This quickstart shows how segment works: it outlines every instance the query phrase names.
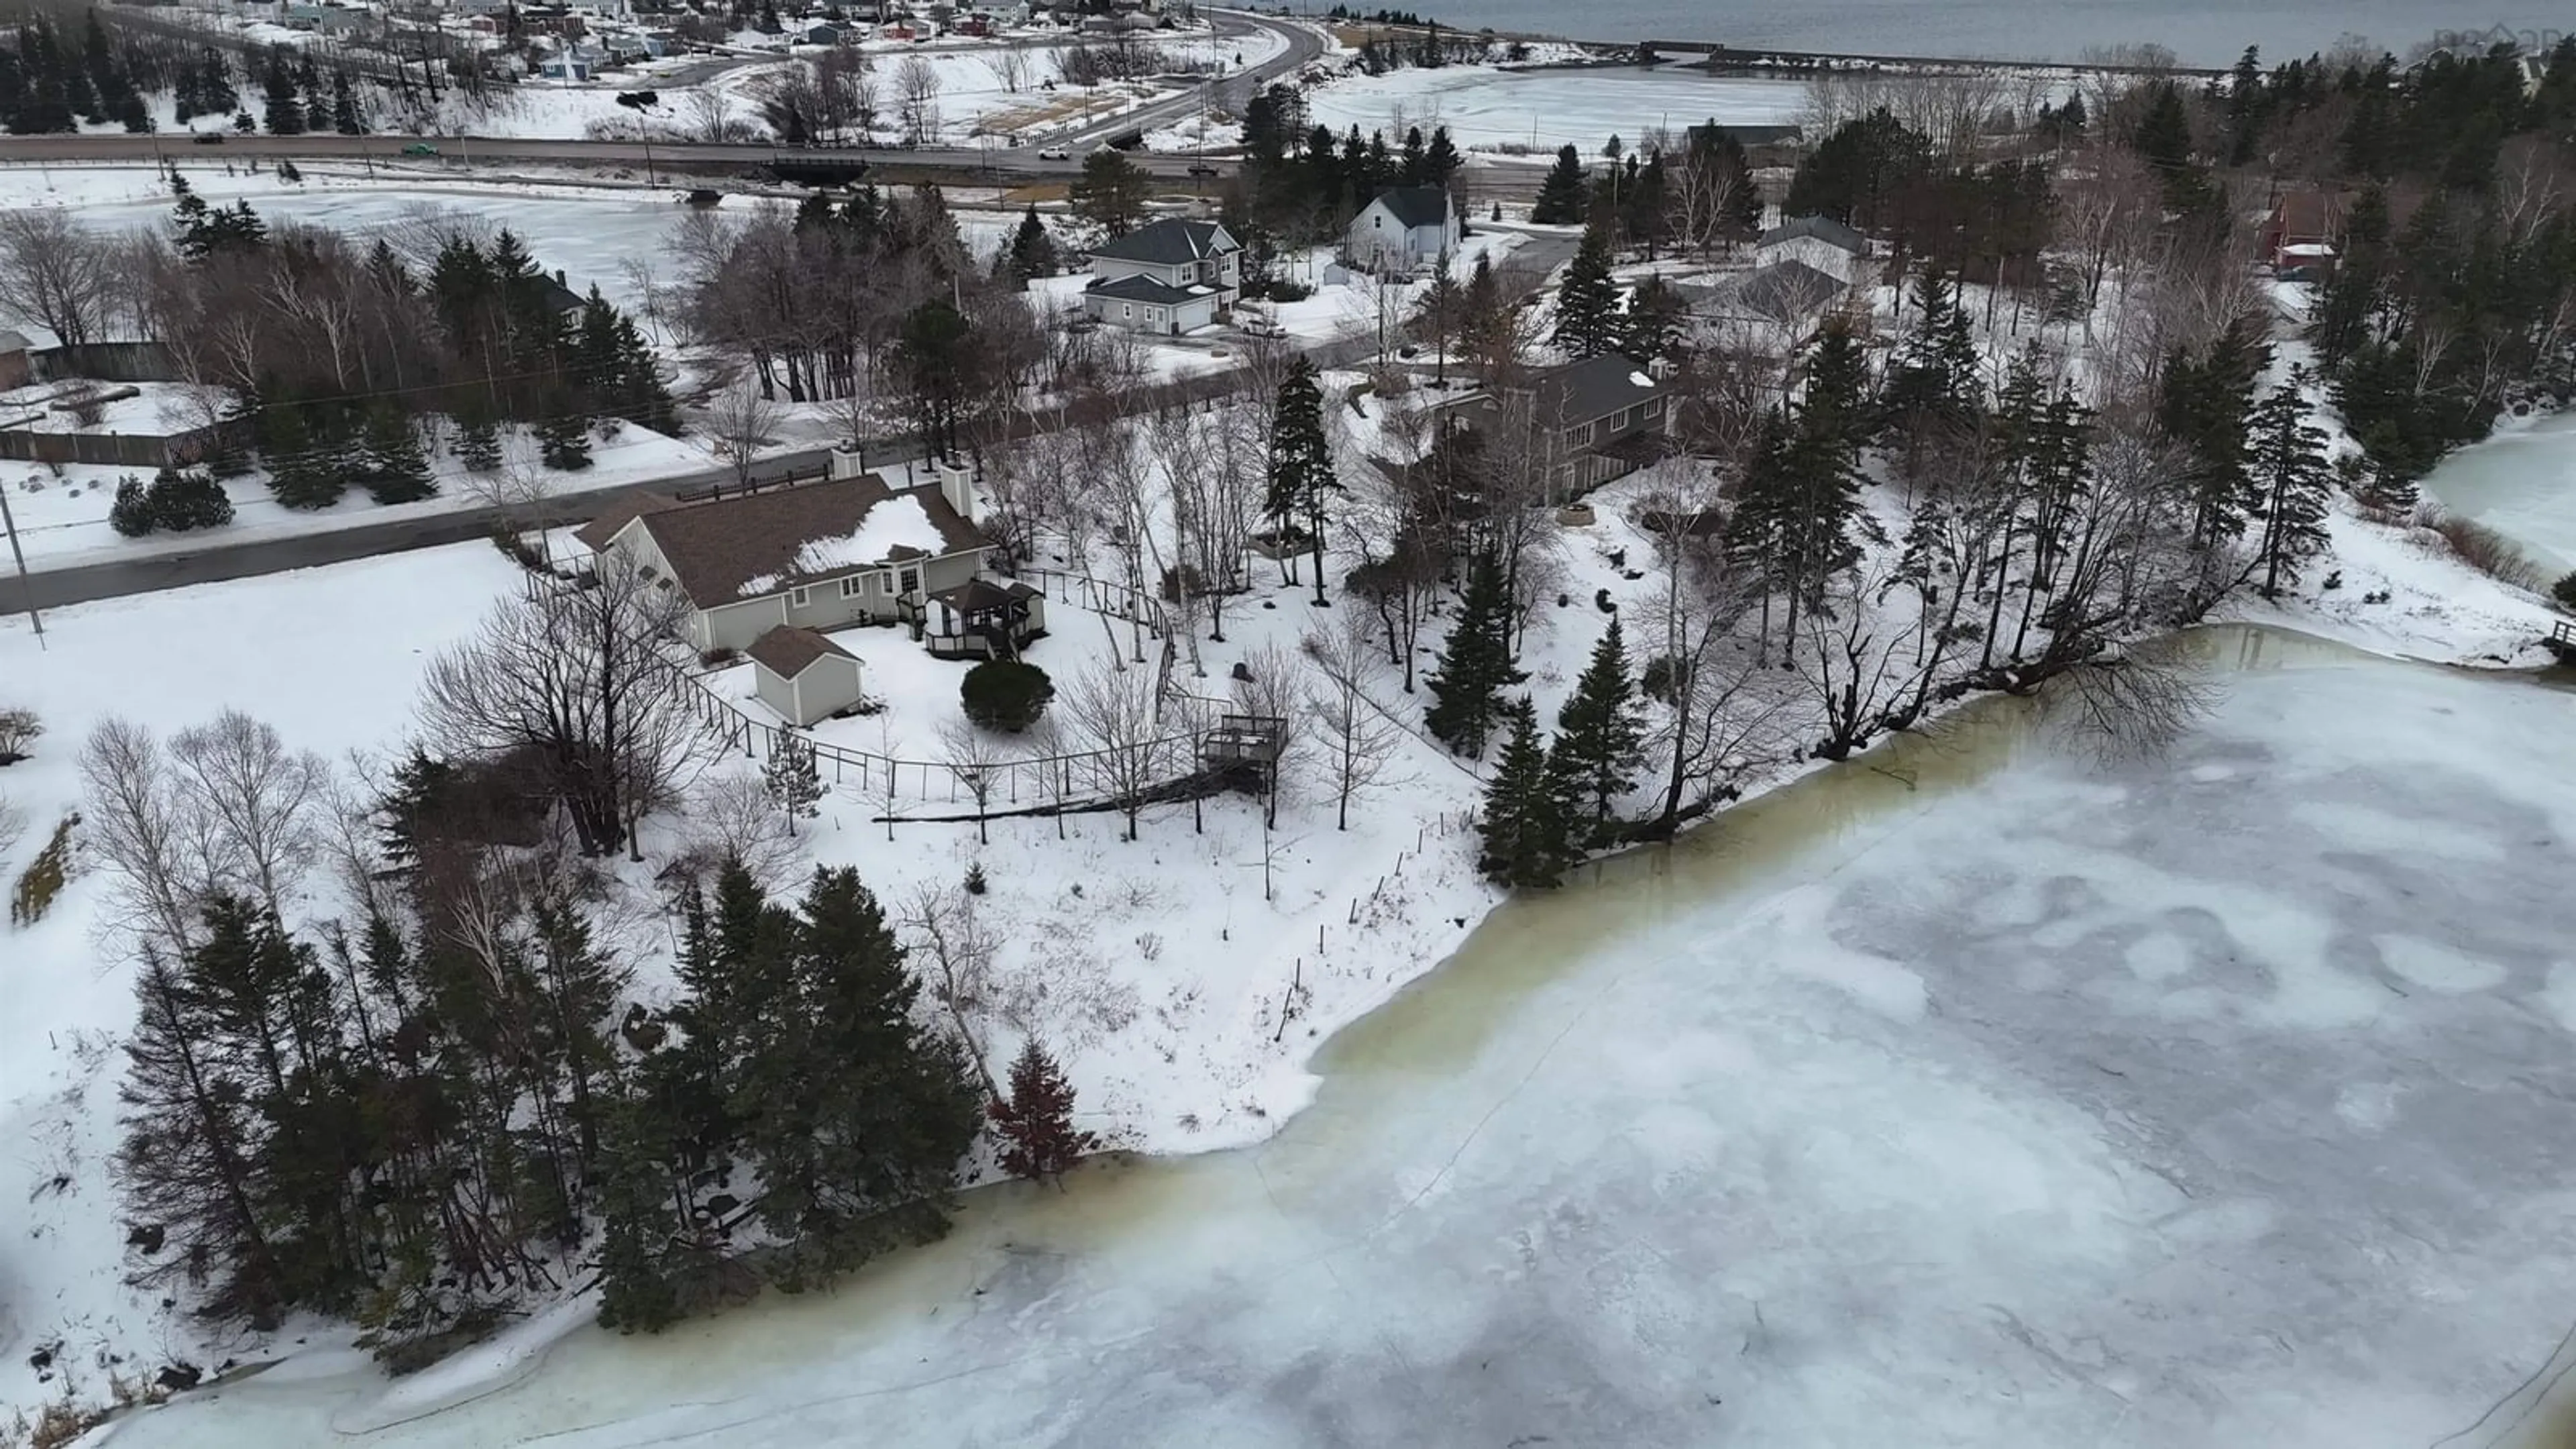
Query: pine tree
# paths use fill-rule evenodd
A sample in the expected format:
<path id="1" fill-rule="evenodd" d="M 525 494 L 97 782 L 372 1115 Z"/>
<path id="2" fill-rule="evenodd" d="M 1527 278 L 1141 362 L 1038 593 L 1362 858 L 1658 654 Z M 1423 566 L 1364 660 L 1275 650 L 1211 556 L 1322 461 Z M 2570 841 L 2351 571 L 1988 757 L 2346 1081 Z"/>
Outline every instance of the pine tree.
<path id="1" fill-rule="evenodd" d="M 1105 237 L 1121 237 L 1142 222 L 1151 184 L 1143 171 L 1123 152 L 1105 145 L 1086 156 L 1081 174 L 1069 188 L 1069 208 L 1074 216 L 1099 228 Z"/>
<path id="2" fill-rule="evenodd" d="M 302 135 L 307 129 L 307 117 L 298 93 L 295 79 L 281 51 L 272 53 L 263 84 L 264 96 L 264 123 L 270 134 L 280 136 Z"/>
<path id="3" fill-rule="evenodd" d="M 546 467 L 562 471 L 577 471 L 591 467 L 591 444 L 588 431 L 589 419 L 584 413 L 575 410 L 552 414 L 540 421 L 536 428 L 541 460 Z"/>
<path id="4" fill-rule="evenodd" d="M 1848 322 L 1839 316 L 1827 319 L 1806 361 L 1807 385 L 1800 404 L 1802 426 L 1840 446 L 1848 457 L 1856 460 L 1872 432 L 1865 358 Z"/>
<path id="5" fill-rule="evenodd" d="M 1641 362 L 1677 357 L 1683 329 L 1688 316 L 1688 304 L 1678 290 L 1657 277 L 1650 277 L 1632 292 L 1622 324 L 1621 353 Z"/>
<path id="6" fill-rule="evenodd" d="M 455 454 L 469 471 L 479 474 L 488 474 L 500 469 L 505 456 L 497 425 L 487 411 L 476 405 L 462 411 L 458 419 L 459 428 Z"/>
<path id="7" fill-rule="evenodd" d="M 180 471 L 164 468 L 146 491 L 145 505 L 154 527 L 177 533 L 229 525 L 234 518 L 234 507 L 228 494 L 210 474 L 198 471 Z M 120 484 L 119 502 L 123 503 L 123 490 Z"/>
<path id="8" fill-rule="evenodd" d="M 265 430 L 262 453 L 269 476 L 268 488 L 280 504 L 290 509 L 316 510 L 337 505 L 345 491 L 348 479 L 334 467 L 330 447 L 310 430 L 303 406 L 273 401 L 264 406 L 261 415 Z"/>
<path id="9" fill-rule="evenodd" d="M 1510 315 L 1502 299 L 1499 280 L 1492 270 L 1489 253 L 1480 252 L 1462 297 L 1457 329 L 1462 350 L 1488 375 L 1509 361 L 1511 350 Z"/>
<path id="10" fill-rule="evenodd" d="M 1636 713 L 1635 688 L 1629 670 L 1619 619 L 1614 616 L 1558 714 L 1558 731 L 1552 755 L 1563 755 L 1585 812 L 1595 820 L 1607 820 L 1613 801 L 1634 786 L 1633 774 L 1643 763 L 1643 726 Z"/>
<path id="11" fill-rule="evenodd" d="M 1053 1179 L 1071 1168 L 1081 1156 L 1098 1149 L 1097 1137 L 1074 1126 L 1074 1092 L 1057 1064 L 1034 1036 L 1023 1048 L 1010 1069 L 1009 1099 L 988 1104 L 988 1115 L 1005 1144 L 999 1161 L 1005 1170 L 1026 1180 Z"/>
<path id="12" fill-rule="evenodd" d="M 1024 286 L 1030 279 L 1055 275 L 1059 267 L 1056 246 L 1042 219 L 1031 205 L 1025 212 L 1008 252 L 1010 274 Z"/>
<path id="13" fill-rule="evenodd" d="M 366 487 L 377 503 L 390 505 L 417 501 L 436 496 L 437 487 L 412 419 L 391 405 L 381 405 L 370 412 L 365 440 L 363 474 Z"/>
<path id="14" fill-rule="evenodd" d="M 343 71 L 334 71 L 332 85 L 332 109 L 334 130 L 343 135 L 362 135 L 367 133 L 368 127 L 357 101 L 349 75 Z"/>
<path id="15" fill-rule="evenodd" d="M 1525 696 L 1499 707 L 1508 732 L 1502 755 L 1488 784 L 1479 823 L 1480 873 L 1509 888 L 1543 888 L 1557 885 L 1569 858 L 1564 771 L 1552 769 L 1548 752 L 1540 742 L 1534 707 Z"/>
<path id="16" fill-rule="evenodd" d="M 1587 205 L 1585 177 L 1578 152 L 1571 144 L 1561 147 L 1554 166 L 1543 180 L 1532 208 L 1531 222 L 1541 224 L 1571 224 L 1584 220 Z"/>
<path id="17" fill-rule="evenodd" d="M 145 484 L 135 476 L 130 474 L 122 477 L 117 483 L 109 517 L 111 527 L 121 536 L 133 539 L 146 536 L 157 529 L 158 517 L 148 500 Z"/>
<path id="18" fill-rule="evenodd" d="M 1560 289 L 1554 342 L 1580 360 L 1597 357 L 1616 349 L 1620 328 L 1618 289 L 1611 275 L 1609 244 L 1606 227 L 1597 221 L 1587 228 Z"/>
<path id="19" fill-rule="evenodd" d="M 815 751 L 809 741 L 782 730 L 776 734 L 764 774 L 765 787 L 787 817 L 792 835 L 796 819 L 817 819 L 824 788 L 819 776 Z"/>
<path id="20" fill-rule="evenodd" d="M 1445 126 L 1434 128 L 1425 153 L 1422 170 L 1424 184 L 1446 187 L 1463 165 L 1463 159 Z"/>
<path id="21" fill-rule="evenodd" d="M 2255 382 L 2271 351 L 2251 323 L 2233 324 L 2213 341 L 2207 354 L 2197 359 L 2178 351 L 2166 359 L 2158 408 L 2158 425 L 2188 448 L 2193 458 L 2190 480 L 2194 510 L 2192 545 L 2200 549 L 2243 533 L 2256 501 L 2246 468 Z"/>
<path id="22" fill-rule="evenodd" d="M 2283 580 L 2296 583 L 2301 560 L 2324 546 L 2327 536 L 2324 524 L 2332 475 L 2325 458 L 2325 433 L 2310 422 L 2303 392 L 2309 379 L 2303 368 L 2293 368 L 2285 382 L 2255 406 L 2250 420 L 2252 481 L 2262 504 L 2263 527 L 2257 552 L 2265 571 L 2261 591 L 2266 598 L 2277 598 Z"/>
<path id="23" fill-rule="evenodd" d="M 1458 755 L 1480 756 L 1503 709 L 1501 691 L 1527 678 L 1515 668 L 1511 644 L 1511 600 L 1500 562 L 1490 551 L 1475 558 L 1457 620 L 1426 683 L 1433 699 L 1424 716 L 1425 728 Z"/>
<path id="24" fill-rule="evenodd" d="M 1271 422 L 1268 476 L 1264 510 L 1284 535 L 1291 522 L 1299 522 L 1308 535 L 1317 604 L 1325 603 L 1324 540 L 1326 498 L 1340 489 L 1324 430 L 1321 393 L 1311 361 L 1301 354 L 1294 358 L 1276 396 Z"/>

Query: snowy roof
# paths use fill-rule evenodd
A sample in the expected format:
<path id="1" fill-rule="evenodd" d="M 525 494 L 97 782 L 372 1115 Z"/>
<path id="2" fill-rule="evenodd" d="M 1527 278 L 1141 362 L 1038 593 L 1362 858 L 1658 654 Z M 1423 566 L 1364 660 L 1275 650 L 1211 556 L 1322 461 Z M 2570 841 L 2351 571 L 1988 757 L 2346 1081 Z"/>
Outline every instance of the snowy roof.
<path id="1" fill-rule="evenodd" d="M 1450 218 L 1452 208 L 1451 197 L 1444 187 L 1433 186 L 1393 187 L 1379 194 L 1375 201 L 1384 206 L 1398 223 L 1407 229 L 1444 226 Z"/>
<path id="2" fill-rule="evenodd" d="M 1756 246 L 1766 246 L 1801 238 L 1817 239 L 1856 255 L 1866 255 L 1868 243 L 1863 234 L 1846 224 L 1823 216 L 1810 215 L 1790 219 L 1760 235 Z"/>
<path id="3" fill-rule="evenodd" d="M 1106 241 L 1091 249 L 1091 256 L 1159 265 L 1172 265 L 1225 255 L 1241 248 L 1219 222 L 1165 218 Z"/>
<path id="4" fill-rule="evenodd" d="M 1206 288 L 1177 288 L 1140 274 L 1121 278 L 1096 280 L 1085 288 L 1086 292 L 1117 300 L 1170 306 L 1183 304 L 1209 294 Z"/>
<path id="5" fill-rule="evenodd" d="M 831 656 L 855 660 L 854 656 L 825 636 L 811 629 L 792 626 L 780 626 L 763 633 L 745 652 L 754 663 L 782 679 L 795 679 L 820 659 Z"/>
<path id="6" fill-rule="evenodd" d="M 2323 243 L 2302 243 L 2283 246 L 2281 250 L 2282 256 L 2315 259 L 2330 258 L 2337 254 L 2334 247 Z"/>
<path id="7" fill-rule="evenodd" d="M 1742 311 L 1775 321 L 1788 322 L 1809 316 L 1846 290 L 1845 282 L 1804 262 L 1793 259 L 1760 267 L 1728 280 L 1709 292 L 1709 301 L 1722 310 Z"/>
<path id="8" fill-rule="evenodd" d="M 12 330 L 0 330 L 0 354 L 22 352 L 28 350 L 32 344 L 25 334 Z"/>
<path id="9" fill-rule="evenodd" d="M 930 485 L 898 493 L 874 474 L 827 480 L 642 513 L 639 520 L 691 601 L 703 610 L 912 557 L 960 553 L 988 546 L 988 540 Z"/>

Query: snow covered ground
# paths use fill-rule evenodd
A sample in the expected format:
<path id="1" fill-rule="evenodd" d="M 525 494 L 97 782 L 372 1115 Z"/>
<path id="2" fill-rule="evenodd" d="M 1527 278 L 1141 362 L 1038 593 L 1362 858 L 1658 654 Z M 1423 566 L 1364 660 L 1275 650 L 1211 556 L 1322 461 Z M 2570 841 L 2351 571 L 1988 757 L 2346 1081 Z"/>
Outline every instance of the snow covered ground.
<path id="1" fill-rule="evenodd" d="M 1340 132 L 1357 125 L 1364 134 L 1380 128 L 1396 139 L 1407 127 L 1445 125 L 1462 149 L 1512 148 L 1548 152 L 1569 143 L 1591 158 L 1613 134 L 1632 144 L 1649 128 L 1681 129 L 1713 119 L 1722 124 L 1796 124 L 1806 107 L 1807 87 L 1796 81 L 1721 79 L 1681 69 L 1511 70 L 1488 66 L 1409 68 L 1336 80 L 1307 93 L 1311 118 Z"/>
<path id="2" fill-rule="evenodd" d="M 2013 742 L 2015 706 L 1802 783 L 1683 845 L 1603 869 L 1599 883 L 1506 906 L 1441 973 L 1327 1049 L 1316 1105 L 1256 1150 L 1082 1171 L 1069 1188 L 980 1193 L 949 1241 L 883 1263 L 837 1293 L 776 1299 L 651 1340 L 573 1329 L 531 1374 L 459 1408 L 371 1435 L 381 1445 L 903 1442 L 907 1444 L 1723 1443 L 2414 1448 L 2467 1426 L 2551 1356 L 2576 1279 L 2563 1234 L 2576 993 L 2560 949 L 2576 918 L 2543 841 L 2576 830 L 2576 762 L 2558 693 L 2237 636 L 2290 666 L 2231 674 L 2227 704 L 2166 758 L 2106 771 Z M 200 1393 L 124 1426 L 119 1449 L 311 1443 L 383 1422 L 375 1375 L 303 1373 Z"/>

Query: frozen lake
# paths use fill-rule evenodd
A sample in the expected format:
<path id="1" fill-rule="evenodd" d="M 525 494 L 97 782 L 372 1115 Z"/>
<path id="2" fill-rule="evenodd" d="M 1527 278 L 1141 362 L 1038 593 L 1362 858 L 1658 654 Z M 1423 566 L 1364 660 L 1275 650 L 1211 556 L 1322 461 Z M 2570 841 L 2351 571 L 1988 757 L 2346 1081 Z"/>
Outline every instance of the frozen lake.
<path id="1" fill-rule="evenodd" d="M 2567 1226 L 2576 1161 L 2576 970 L 2566 842 L 2576 837 L 2576 749 L 2569 694 L 2232 629 L 2205 638 L 2227 668 L 2222 706 L 2161 759 L 2103 768 L 2033 742 L 2025 703 L 1989 700 L 1946 739 L 1909 739 L 1727 815 L 1674 850 L 1611 863 L 1592 882 L 1500 910 L 1453 961 L 1327 1047 L 1318 1102 L 1260 1150 L 1084 1170 L 1065 1192 L 1015 1187 L 976 1195 L 949 1241 L 887 1261 L 837 1293 L 777 1299 L 652 1340 L 573 1332 L 522 1382 L 369 1437 L 384 1446 L 1209 1445 L 2189 1446 L 2418 1449 L 2469 1425 L 2550 1357 L 2576 1308 Z M 117 1449 L 303 1445 L 372 1423 L 382 1380 L 325 1363 L 291 1367 L 126 1423 Z M 2509 1412 L 2456 1445 L 2492 1445 Z"/>
<path id="2" fill-rule="evenodd" d="M 2551 575 L 2576 567 L 2576 413 L 2558 413 L 2517 432 L 2507 433 L 2450 455 L 2423 481 L 2423 491 L 2448 509 L 2496 528 L 2546 564 Z"/>
<path id="3" fill-rule="evenodd" d="M 1801 81 L 1716 78 L 1676 68 L 1506 71 L 1477 66 L 1400 70 L 1338 82 L 1309 96 L 1311 118 L 1341 133 L 1356 125 L 1364 133 L 1383 128 L 1394 143 L 1409 126 L 1445 125 L 1462 149 L 1518 146 L 1548 152 L 1572 143 L 1593 162 L 1606 139 L 1615 134 L 1632 144 L 1650 127 L 1677 131 L 1712 119 L 1726 125 L 1797 124 L 1806 110 L 1807 88 Z"/>

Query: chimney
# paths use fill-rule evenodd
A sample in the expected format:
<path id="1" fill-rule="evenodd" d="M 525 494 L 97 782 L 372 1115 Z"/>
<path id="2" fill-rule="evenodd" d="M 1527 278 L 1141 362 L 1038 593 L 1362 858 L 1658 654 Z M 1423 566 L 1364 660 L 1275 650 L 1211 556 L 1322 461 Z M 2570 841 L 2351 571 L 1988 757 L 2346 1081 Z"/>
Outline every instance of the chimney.
<path id="1" fill-rule="evenodd" d="M 937 484 L 943 497 L 957 514 L 970 524 L 980 524 L 971 472 L 964 464 L 944 459 L 936 465 Z"/>

